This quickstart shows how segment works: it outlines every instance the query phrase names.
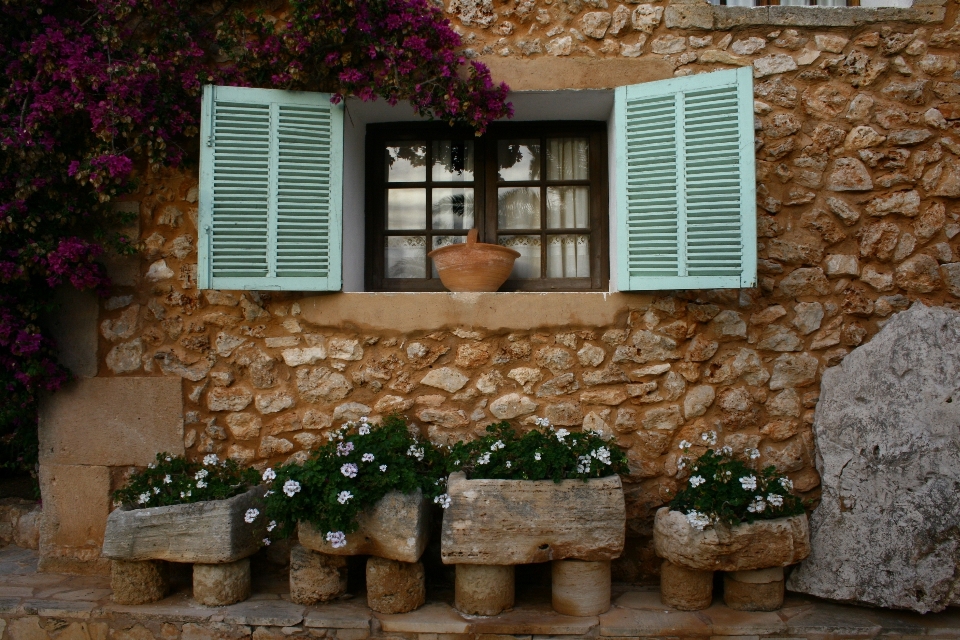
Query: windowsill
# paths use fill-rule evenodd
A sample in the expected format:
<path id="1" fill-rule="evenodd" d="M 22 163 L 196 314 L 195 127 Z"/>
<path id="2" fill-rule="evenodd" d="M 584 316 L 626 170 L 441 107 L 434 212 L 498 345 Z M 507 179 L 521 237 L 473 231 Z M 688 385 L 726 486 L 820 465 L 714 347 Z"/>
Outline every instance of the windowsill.
<path id="1" fill-rule="evenodd" d="M 526 331 L 534 329 L 556 327 L 609 327 L 617 324 L 630 307 L 636 308 L 650 303 L 655 295 L 647 293 L 569 292 L 506 292 L 484 293 L 418 292 L 401 293 L 385 292 L 348 292 L 312 296 L 300 300 L 301 316 L 309 323 L 323 327 L 350 327 L 359 331 L 384 331 L 402 333 L 461 329 L 485 332 Z"/>
<path id="2" fill-rule="evenodd" d="M 850 27 L 881 22 L 895 21 L 926 24 L 940 23 L 944 20 L 946 0 L 915 0 L 911 8 L 891 7 L 876 8 L 862 7 L 771 6 L 749 7 L 719 6 L 673 0 L 665 10 L 664 21 L 668 28 L 723 30 L 743 26 Z"/>

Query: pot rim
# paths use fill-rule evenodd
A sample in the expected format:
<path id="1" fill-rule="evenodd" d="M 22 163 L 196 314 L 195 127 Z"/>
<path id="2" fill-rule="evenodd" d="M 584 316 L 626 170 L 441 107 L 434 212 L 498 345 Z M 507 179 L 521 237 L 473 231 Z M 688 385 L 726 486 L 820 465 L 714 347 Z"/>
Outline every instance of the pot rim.
<path id="1" fill-rule="evenodd" d="M 520 257 L 522 254 L 515 250 L 499 245 L 487 243 L 478 243 L 469 244 L 463 243 L 458 243 L 435 249 L 429 252 L 427 256 L 433 258 L 438 255 L 459 251 L 474 251 L 484 253 L 492 252 L 495 253 L 504 253 L 508 255 L 512 255 L 515 259 Z"/>

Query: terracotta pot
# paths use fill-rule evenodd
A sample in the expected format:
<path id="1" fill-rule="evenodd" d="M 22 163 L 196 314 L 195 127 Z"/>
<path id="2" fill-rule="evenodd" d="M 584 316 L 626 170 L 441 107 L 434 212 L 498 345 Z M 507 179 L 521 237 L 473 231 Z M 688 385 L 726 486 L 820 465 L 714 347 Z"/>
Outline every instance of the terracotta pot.
<path id="1" fill-rule="evenodd" d="M 428 254 L 434 261 L 442 283 L 450 292 L 494 292 L 505 282 L 512 270 L 514 262 L 521 254 L 514 250 L 499 245 L 477 242 L 478 231 L 472 228 L 468 234 L 466 243 L 449 245 L 432 251 Z"/>

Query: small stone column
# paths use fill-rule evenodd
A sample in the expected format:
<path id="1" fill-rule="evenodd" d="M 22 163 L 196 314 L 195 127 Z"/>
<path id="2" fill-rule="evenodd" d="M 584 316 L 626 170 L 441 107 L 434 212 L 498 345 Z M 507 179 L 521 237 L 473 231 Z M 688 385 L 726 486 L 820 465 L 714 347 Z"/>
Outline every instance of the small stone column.
<path id="1" fill-rule="evenodd" d="M 712 602 L 713 572 L 690 569 L 675 564 L 665 560 L 661 568 L 661 600 L 663 604 L 679 610 L 691 611 L 709 608 Z"/>
<path id="2" fill-rule="evenodd" d="M 515 597 L 515 570 L 513 565 L 486 565 L 456 564 L 455 605 L 456 609 L 466 614 L 490 616 L 496 615 L 513 606 Z"/>
<path id="3" fill-rule="evenodd" d="M 290 555 L 290 567 L 289 576 L 291 601 L 298 604 L 308 605 L 331 600 L 345 593 L 347 588 L 347 557 L 330 555 L 310 550 L 298 544 L 291 547 Z"/>
<path id="4" fill-rule="evenodd" d="M 603 613 L 610 609 L 611 587 L 611 566 L 609 561 L 600 561 L 596 562 L 571 559 L 569 560 L 553 560 L 552 565 L 552 608 L 559 613 L 574 616 L 595 616 Z"/>
<path id="5" fill-rule="evenodd" d="M 248 557 L 234 562 L 217 564 L 205 564 L 197 563 L 193 565 L 193 599 L 199 603 L 208 606 L 221 606 L 233 604 L 247 599 L 251 593 L 251 584 L 250 561 Z"/>
<path id="6" fill-rule="evenodd" d="M 165 597 L 169 591 L 169 568 L 167 562 L 158 560 L 134 561 L 111 560 L 111 578 L 112 600 L 118 604 L 133 605 L 144 604 L 157 601 Z"/>
<path id="7" fill-rule="evenodd" d="M 724 574 L 724 602 L 731 609 L 746 611 L 774 611 L 782 608 L 784 597 L 784 574 L 783 567 L 770 568 L 750 571 L 730 572 Z"/>
<path id="8" fill-rule="evenodd" d="M 405 613 L 416 609 L 425 603 L 425 577 L 423 565 L 419 562 L 409 563 L 372 556 L 368 559 L 366 568 L 367 602 L 371 610 L 386 614 Z"/>

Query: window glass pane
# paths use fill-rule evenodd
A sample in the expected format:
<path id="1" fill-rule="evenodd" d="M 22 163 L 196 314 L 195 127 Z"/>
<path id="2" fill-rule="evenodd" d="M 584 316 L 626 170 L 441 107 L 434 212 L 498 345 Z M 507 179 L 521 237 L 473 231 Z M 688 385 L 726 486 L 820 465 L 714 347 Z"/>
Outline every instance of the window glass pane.
<path id="1" fill-rule="evenodd" d="M 466 236 L 434 236 L 433 238 L 432 249 L 436 249 L 454 244 L 464 243 L 466 240 Z M 436 267 L 435 262 L 431 260 L 432 277 L 437 278 L 439 277 Z"/>
<path id="2" fill-rule="evenodd" d="M 389 189 L 387 201 L 387 229 L 426 229 L 426 189 Z"/>
<path id="3" fill-rule="evenodd" d="M 498 176 L 500 181 L 540 180 L 540 145 L 538 140 L 500 140 L 498 144 Z"/>
<path id="4" fill-rule="evenodd" d="M 547 140 L 547 180 L 584 180 L 589 179 L 589 142 L 587 138 L 559 138 Z"/>
<path id="5" fill-rule="evenodd" d="M 515 188 L 498 188 L 498 229 L 540 229 L 540 189 L 536 187 L 517 187 Z"/>
<path id="6" fill-rule="evenodd" d="M 426 278 L 426 238 L 422 236 L 388 236 L 386 240 L 386 278 Z"/>
<path id="7" fill-rule="evenodd" d="M 433 142 L 433 164 L 432 181 L 472 181 L 474 177 L 474 145 L 472 141 L 462 141 L 441 140 Z"/>
<path id="8" fill-rule="evenodd" d="M 556 278 L 590 277 L 589 235 L 553 235 L 548 237 L 547 258 L 547 277 Z"/>
<path id="9" fill-rule="evenodd" d="M 541 236 L 524 235 L 522 236 L 500 236 L 498 240 L 499 244 L 518 251 L 521 255 L 515 262 L 509 279 L 528 279 L 541 277 Z"/>
<path id="10" fill-rule="evenodd" d="M 547 192 L 547 228 L 589 228 L 589 187 L 548 187 Z"/>
<path id="11" fill-rule="evenodd" d="M 421 141 L 386 147 L 386 157 L 388 181 L 393 182 L 413 181 L 421 182 L 426 180 L 426 143 Z"/>
<path id="12" fill-rule="evenodd" d="M 434 229 L 471 229 L 474 225 L 474 192 L 472 188 L 433 188 L 432 193 L 432 224 Z"/>

